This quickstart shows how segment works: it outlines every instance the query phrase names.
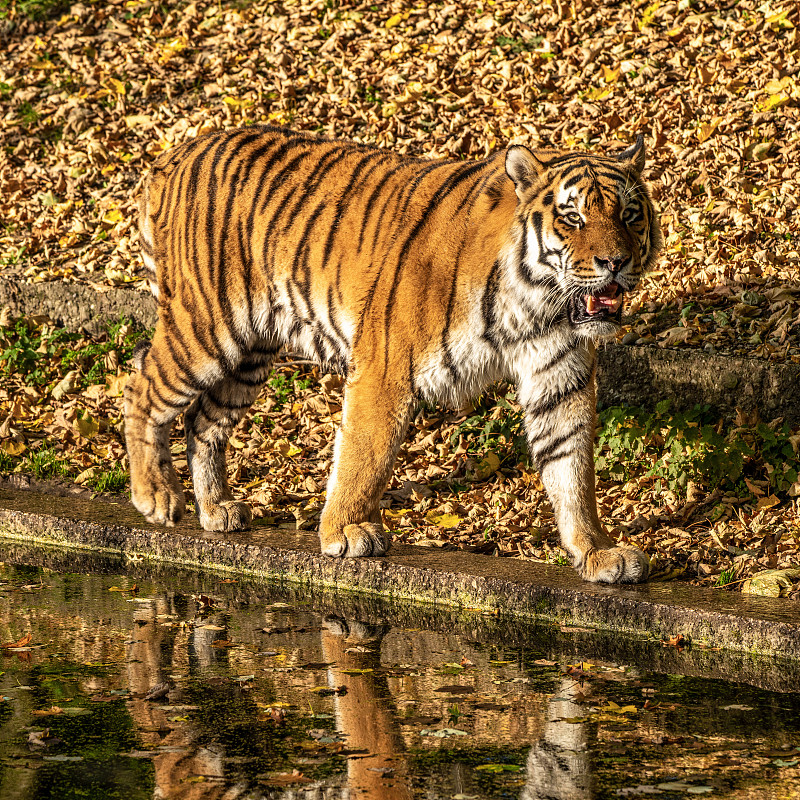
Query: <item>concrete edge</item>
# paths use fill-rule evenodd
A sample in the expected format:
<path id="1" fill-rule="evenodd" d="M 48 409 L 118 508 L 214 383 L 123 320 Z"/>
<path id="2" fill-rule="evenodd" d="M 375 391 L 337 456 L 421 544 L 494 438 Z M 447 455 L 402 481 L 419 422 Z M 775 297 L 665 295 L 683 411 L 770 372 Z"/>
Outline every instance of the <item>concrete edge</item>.
<path id="1" fill-rule="evenodd" d="M 378 595 L 369 596 L 299 584 L 280 583 L 255 577 L 239 576 L 231 583 L 229 575 L 194 568 L 178 567 L 162 561 L 130 559 L 117 553 L 110 554 L 35 543 L 23 544 L 0 539 L 0 550 L 11 563 L 43 567 L 61 573 L 124 574 L 137 583 L 151 582 L 185 594 L 212 596 L 220 608 L 268 604 L 279 602 L 312 610 L 321 616 L 361 622 L 371 626 L 437 631 L 487 643 L 516 648 L 564 664 L 586 661 L 603 664 L 630 665 L 648 672 L 732 681 L 779 693 L 794 692 L 800 683 L 800 661 L 692 645 L 674 648 L 648 636 L 624 634 L 592 628 L 565 626 L 541 620 L 531 622 L 487 612 L 389 600 Z"/>
<path id="2" fill-rule="evenodd" d="M 385 558 L 334 560 L 319 555 L 315 534 L 257 530 L 252 533 L 222 536 L 206 533 L 188 523 L 172 530 L 115 521 L 130 515 L 125 507 L 105 504 L 92 519 L 97 503 L 0 490 L 0 537 L 25 544 L 50 545 L 139 558 L 193 568 L 264 579 L 281 584 L 308 586 L 449 608 L 474 609 L 521 620 L 537 620 L 664 639 L 679 633 L 697 643 L 746 653 L 800 660 L 800 603 L 739 595 L 719 590 L 708 590 L 675 583 L 654 583 L 631 587 L 607 587 L 584 583 L 569 569 L 514 560 L 400 545 Z M 58 510 L 52 510 L 53 501 L 60 503 Z"/>
<path id="3" fill-rule="evenodd" d="M 726 416 L 733 416 L 737 407 L 749 412 L 758 408 L 766 421 L 782 415 L 790 424 L 800 424 L 800 394 L 795 390 L 800 383 L 800 364 L 770 362 L 759 359 L 707 354 L 702 351 L 613 344 L 602 348 L 598 355 L 598 401 L 602 406 L 629 405 L 652 409 L 660 400 L 671 399 L 673 409 L 688 409 L 697 404 L 708 404 Z M 147 292 L 129 287 L 94 288 L 86 284 L 69 284 L 58 281 L 30 284 L 18 279 L 10 278 L 0 281 L 0 308 L 7 305 L 15 316 L 46 314 L 59 324 L 70 329 L 101 330 L 108 321 L 115 321 L 124 316 L 145 328 L 154 327 L 157 317 L 155 298 Z"/>

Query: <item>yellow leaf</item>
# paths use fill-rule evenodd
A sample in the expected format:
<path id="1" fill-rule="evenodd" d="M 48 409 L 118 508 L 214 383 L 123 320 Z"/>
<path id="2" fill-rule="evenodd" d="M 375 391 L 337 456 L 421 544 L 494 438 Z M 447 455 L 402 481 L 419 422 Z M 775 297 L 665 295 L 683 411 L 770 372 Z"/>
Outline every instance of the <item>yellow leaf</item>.
<path id="1" fill-rule="evenodd" d="M 96 472 L 96 467 L 91 467 L 81 472 L 75 479 L 75 484 L 82 485 L 95 476 Z"/>
<path id="2" fill-rule="evenodd" d="M 613 83 L 617 82 L 620 74 L 620 67 L 613 69 L 603 66 L 604 79 L 607 84 Z"/>
<path id="3" fill-rule="evenodd" d="M 88 413 L 83 417 L 77 417 L 75 421 L 75 425 L 78 431 L 83 438 L 90 439 L 99 432 L 99 422 Z"/>
<path id="4" fill-rule="evenodd" d="M 427 518 L 430 522 L 445 529 L 457 527 L 461 521 L 461 518 L 455 514 L 440 514 L 442 515 L 429 514 Z"/>
<path id="5" fill-rule="evenodd" d="M 116 224 L 122 221 L 124 218 L 122 214 L 119 209 L 113 208 L 115 209 L 109 209 L 105 214 L 102 219 L 103 222 L 110 224 Z"/>
<path id="6" fill-rule="evenodd" d="M 124 96 L 126 93 L 126 88 L 124 82 L 114 78 L 110 78 L 109 83 L 112 88 L 116 94 Z"/>
<path id="7" fill-rule="evenodd" d="M 481 459 L 474 464 L 467 474 L 467 479 L 471 481 L 478 482 L 485 480 L 495 473 L 499 469 L 500 463 L 500 459 L 497 454 L 493 452 L 489 452 Z"/>
<path id="8" fill-rule="evenodd" d="M 765 22 L 772 27 L 779 27 L 791 28 L 795 25 L 789 20 L 787 18 L 789 11 L 788 7 L 783 10 L 766 17 Z"/>
<path id="9" fill-rule="evenodd" d="M 769 111 L 787 104 L 790 102 L 790 97 L 785 91 L 777 94 L 773 94 L 757 105 L 758 110 L 763 111 Z"/>
<path id="10" fill-rule="evenodd" d="M 109 281 L 115 284 L 122 284 L 132 282 L 138 279 L 134 276 L 129 274 L 119 269 L 108 267 L 103 271 Z"/>
<path id="11" fill-rule="evenodd" d="M 697 136 L 698 142 L 702 143 L 709 139 L 717 130 L 722 120 L 722 117 L 714 117 L 712 121 L 707 123 L 702 123 L 697 130 Z"/>
<path id="12" fill-rule="evenodd" d="M 757 510 L 766 509 L 772 508 L 780 503 L 780 500 L 774 495 L 770 495 L 766 497 L 761 497 L 758 501 L 757 506 Z"/>
<path id="13" fill-rule="evenodd" d="M 640 30 L 651 24 L 660 5 L 660 0 L 656 0 L 646 8 L 639 23 Z"/>
<path id="14" fill-rule="evenodd" d="M 9 440 L 7 441 L 0 442 L 0 448 L 6 453 L 11 456 L 17 456 L 22 454 L 26 449 L 26 444 L 23 442 Z"/>
<path id="15" fill-rule="evenodd" d="M 127 373 L 123 373 L 118 375 L 110 375 L 106 377 L 106 394 L 110 397 L 115 397 L 122 396 L 128 377 Z"/>
<path id="16" fill-rule="evenodd" d="M 384 26 L 388 29 L 392 28 L 400 24 L 403 20 L 403 14 L 399 13 L 392 16 L 385 21 Z"/>
<path id="17" fill-rule="evenodd" d="M 790 76 L 785 76 L 779 80 L 772 80 L 767 83 L 764 90 L 770 94 L 775 94 L 791 89 L 792 81 Z"/>
<path id="18" fill-rule="evenodd" d="M 143 114 L 136 114 L 132 115 L 125 116 L 125 122 L 128 127 L 132 129 L 144 126 L 150 126 L 152 123 L 152 119 L 150 116 Z"/>
<path id="19" fill-rule="evenodd" d="M 276 441 L 275 445 L 276 449 L 285 457 L 292 457 L 302 452 L 302 448 L 284 439 Z"/>
<path id="20" fill-rule="evenodd" d="M 592 100 L 599 100 L 609 96 L 612 94 L 611 89 L 607 87 L 595 87 L 588 91 L 587 96 Z"/>
<path id="21" fill-rule="evenodd" d="M 187 47 L 188 40 L 182 36 L 171 41 L 166 45 L 164 47 L 160 59 L 160 63 L 164 64 L 168 62 L 175 54 L 180 52 Z"/>

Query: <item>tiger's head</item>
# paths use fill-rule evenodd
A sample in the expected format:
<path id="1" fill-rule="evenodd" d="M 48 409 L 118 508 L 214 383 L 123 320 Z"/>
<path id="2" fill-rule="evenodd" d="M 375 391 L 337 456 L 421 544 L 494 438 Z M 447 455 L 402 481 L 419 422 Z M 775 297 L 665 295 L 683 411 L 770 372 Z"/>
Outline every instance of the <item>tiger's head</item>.
<path id="1" fill-rule="evenodd" d="M 520 144 L 508 147 L 505 160 L 506 173 L 513 182 L 518 200 L 515 220 L 519 228 L 520 269 L 523 273 L 523 283 L 544 288 L 546 302 L 564 312 L 575 332 L 592 339 L 612 337 L 621 323 L 624 293 L 635 289 L 643 272 L 654 263 L 662 242 L 660 227 L 646 186 L 641 179 L 646 156 L 641 134 L 633 145 L 615 157 L 553 151 L 532 151 Z"/>

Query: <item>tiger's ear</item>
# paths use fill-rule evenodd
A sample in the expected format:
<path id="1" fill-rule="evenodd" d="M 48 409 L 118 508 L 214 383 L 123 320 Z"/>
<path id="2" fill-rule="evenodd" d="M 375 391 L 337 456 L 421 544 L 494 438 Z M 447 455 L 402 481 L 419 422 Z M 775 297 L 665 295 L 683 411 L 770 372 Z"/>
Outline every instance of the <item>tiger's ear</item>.
<path id="1" fill-rule="evenodd" d="M 514 183 L 517 196 L 521 199 L 523 193 L 529 189 L 538 176 L 544 172 L 546 166 L 528 148 L 522 145 L 512 145 L 507 148 L 505 163 L 506 174 Z"/>
<path id="2" fill-rule="evenodd" d="M 629 163 L 636 175 L 640 175 L 644 167 L 646 157 L 644 145 L 644 138 L 642 134 L 638 134 L 635 143 L 620 153 L 616 155 L 617 160 Z"/>

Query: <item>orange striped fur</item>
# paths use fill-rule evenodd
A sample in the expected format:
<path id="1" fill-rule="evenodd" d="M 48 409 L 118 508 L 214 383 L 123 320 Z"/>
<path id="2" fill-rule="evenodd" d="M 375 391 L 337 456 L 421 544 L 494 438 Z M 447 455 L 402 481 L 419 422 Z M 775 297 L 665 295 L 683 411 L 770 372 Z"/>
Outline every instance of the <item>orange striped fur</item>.
<path id="1" fill-rule="evenodd" d="M 531 150 L 515 145 L 482 161 L 433 161 L 407 158 L 382 149 L 264 126 L 212 133 L 169 151 L 156 162 L 145 184 L 141 202 L 140 236 L 143 256 L 158 301 L 159 320 L 150 349 L 136 354 L 139 367 L 126 388 L 126 429 L 134 504 L 151 522 L 172 525 L 184 514 L 184 497 L 171 463 L 167 437 L 176 415 L 184 412 L 188 455 L 200 523 L 208 530 L 244 529 L 251 523 L 248 505 L 233 498 L 226 481 L 225 447 L 232 430 L 258 395 L 278 351 L 285 349 L 311 357 L 347 375 L 343 412 L 320 530 L 322 552 L 332 556 L 380 555 L 390 546 L 379 517 L 379 502 L 414 409 L 420 400 L 460 403 L 500 378 L 514 380 L 525 411 L 529 441 L 554 507 L 563 542 L 580 573 L 589 580 L 630 581 L 646 578 L 646 560 L 638 550 L 616 547 L 599 525 L 595 501 L 592 444 L 594 429 L 594 341 L 611 336 L 618 329 L 623 291 L 632 290 L 659 250 L 661 233 L 641 177 L 645 151 L 640 140 L 619 157 Z"/>

